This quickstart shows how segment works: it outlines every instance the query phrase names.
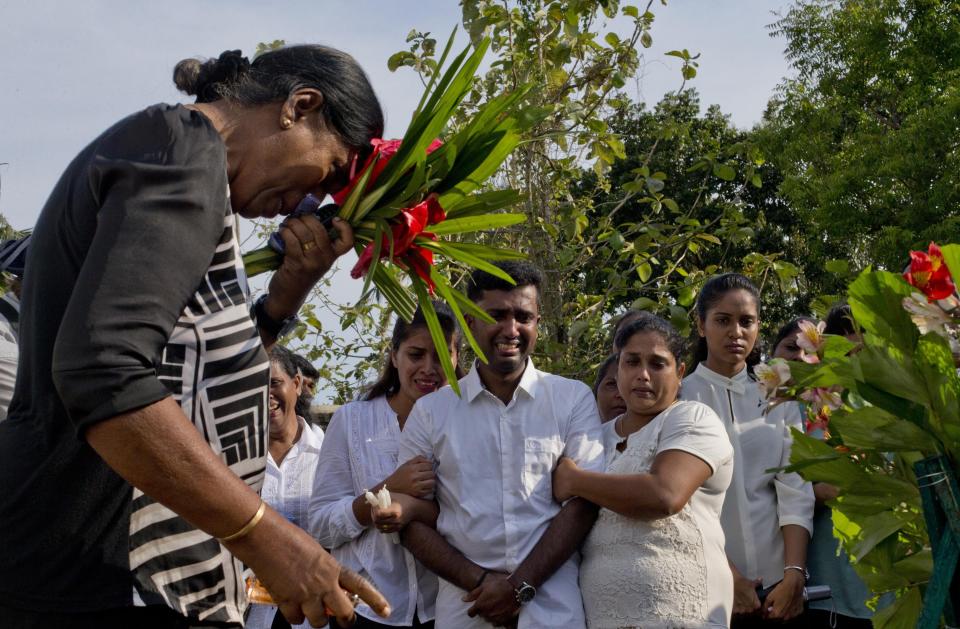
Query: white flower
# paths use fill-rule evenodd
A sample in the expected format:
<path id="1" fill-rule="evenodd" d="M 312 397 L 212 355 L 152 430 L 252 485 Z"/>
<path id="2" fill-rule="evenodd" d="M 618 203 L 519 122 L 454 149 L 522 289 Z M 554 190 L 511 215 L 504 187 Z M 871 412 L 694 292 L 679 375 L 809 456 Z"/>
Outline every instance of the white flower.
<path id="1" fill-rule="evenodd" d="M 824 343 L 823 332 L 825 328 L 825 322 L 820 322 L 816 324 L 809 321 L 804 320 L 799 322 L 798 326 L 800 332 L 797 336 L 797 345 L 806 353 L 810 355 L 817 355 Z"/>
<path id="2" fill-rule="evenodd" d="M 910 297 L 905 297 L 902 302 L 904 309 L 909 313 L 912 320 L 923 335 L 932 332 L 948 338 L 947 327 L 951 322 L 949 315 L 939 305 L 929 303 L 925 296 L 918 292 L 913 292 Z"/>
<path id="3" fill-rule="evenodd" d="M 761 363 L 755 366 L 754 372 L 758 379 L 758 384 L 763 392 L 765 398 L 770 399 L 780 387 L 788 383 L 791 376 L 790 368 L 788 364 L 781 359 L 774 359 L 768 363 Z"/>
<path id="4" fill-rule="evenodd" d="M 392 503 L 391 495 L 385 484 L 376 495 L 378 499 L 380 508 L 384 509 L 389 507 Z"/>
<path id="5" fill-rule="evenodd" d="M 371 507 L 377 507 L 383 509 L 388 508 L 392 503 L 391 494 L 385 485 L 375 494 L 369 491 L 365 492 L 364 498 Z"/>

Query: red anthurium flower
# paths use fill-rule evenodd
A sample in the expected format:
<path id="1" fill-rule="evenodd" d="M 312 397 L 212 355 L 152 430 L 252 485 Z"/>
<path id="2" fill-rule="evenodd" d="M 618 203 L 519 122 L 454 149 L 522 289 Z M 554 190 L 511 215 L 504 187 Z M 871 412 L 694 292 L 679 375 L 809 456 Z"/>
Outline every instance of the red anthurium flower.
<path id="1" fill-rule="evenodd" d="M 392 260 L 414 270 L 429 285 L 432 294 L 434 285 L 430 277 L 429 268 L 433 263 L 432 252 L 413 243 L 418 236 L 435 239 L 434 235 L 423 230 L 428 226 L 443 221 L 446 216 L 435 195 L 430 195 L 426 200 L 411 208 L 405 208 L 392 220 L 391 229 L 393 240 L 393 255 Z M 373 257 L 374 242 L 365 247 L 350 275 L 356 279 L 366 274 L 369 270 Z M 381 244 L 380 259 L 390 257 L 390 239 L 384 234 Z"/>
<path id="2" fill-rule="evenodd" d="M 949 270 L 944 260 L 941 249 L 931 241 L 927 252 L 917 251 L 910 251 L 911 262 L 908 271 L 904 273 L 904 278 L 912 285 L 921 291 L 930 302 L 950 297 L 956 290 Z"/>
<path id="3" fill-rule="evenodd" d="M 401 144 L 401 140 L 386 140 L 374 137 L 371 141 L 373 151 L 359 171 L 344 188 L 332 195 L 334 202 L 338 205 L 342 205 L 366 170 L 376 159 L 367 186 L 373 184 L 388 164 L 390 160 L 397 152 Z M 426 150 L 427 154 L 431 153 L 442 145 L 442 141 L 434 139 Z"/>

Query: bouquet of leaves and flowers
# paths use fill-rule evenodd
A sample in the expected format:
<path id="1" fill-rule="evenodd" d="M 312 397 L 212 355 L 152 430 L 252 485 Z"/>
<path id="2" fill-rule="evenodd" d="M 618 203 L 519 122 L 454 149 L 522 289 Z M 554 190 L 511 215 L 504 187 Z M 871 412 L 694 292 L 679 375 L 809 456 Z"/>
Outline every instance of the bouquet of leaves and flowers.
<path id="1" fill-rule="evenodd" d="M 754 370 L 758 384 L 768 403 L 772 406 L 788 401 L 800 401 L 805 414 L 805 431 L 808 435 L 819 431 L 829 439 L 829 421 L 831 414 L 842 406 L 842 387 L 814 387 L 807 389 L 797 389 L 793 380 L 790 363 L 783 359 L 775 358 L 767 363 L 759 363 Z M 824 356 L 827 342 L 832 337 L 824 334 L 824 322 L 799 321 L 797 343 L 800 348 L 800 362 L 811 365 L 819 364 Z M 839 345 L 845 349 L 849 343 L 845 340 Z"/>
<path id="2" fill-rule="evenodd" d="M 797 338 L 804 351 L 803 360 L 788 362 L 774 360 L 756 370 L 770 401 L 803 400 L 808 408 L 808 429 L 823 428 L 824 437 L 794 430 L 790 469 L 810 481 L 830 483 L 838 488 L 839 496 L 828 503 L 833 511 L 834 532 L 851 558 L 855 570 L 875 595 L 894 593 L 893 603 L 874 614 L 874 627 L 915 627 L 921 614 L 939 614 L 923 606 L 934 582 L 934 557 L 921 492 L 931 488 L 931 480 L 918 477 L 914 464 L 940 459 L 955 478 L 960 476 L 960 378 L 957 371 L 960 306 L 955 287 L 960 278 L 960 244 L 938 246 L 932 242 L 927 251 L 911 251 L 911 263 L 903 274 L 867 269 L 850 285 L 847 296 L 856 326 L 862 331 L 861 343 L 855 344 L 842 337 L 822 334 L 822 329 L 809 324 Z M 945 477 L 938 481 L 944 489 L 950 486 Z"/>
<path id="3" fill-rule="evenodd" d="M 429 296 L 436 294 L 450 305 L 477 357 L 486 360 L 464 320 L 463 312 L 490 322 L 491 318 L 451 285 L 450 280 L 435 267 L 435 256 L 455 266 L 485 270 L 512 283 L 513 279 L 490 262 L 525 257 L 514 250 L 452 240 L 443 237 L 506 227 L 526 220 L 523 215 L 497 212 L 518 202 L 519 194 L 514 190 L 480 191 L 484 184 L 522 140 L 522 134 L 536 122 L 534 113 L 517 111 L 517 105 L 530 86 L 508 92 L 487 103 L 475 116 L 441 141 L 437 139 L 467 94 L 490 40 L 484 40 L 471 52 L 469 47 L 452 60 L 446 70 L 433 75 L 402 140 L 373 140 L 373 153 L 353 180 L 334 197 L 335 206 L 319 208 L 321 218 L 339 216 L 353 226 L 359 260 L 350 273 L 355 278 L 365 277 L 363 295 L 367 296 L 372 282 L 399 316 L 411 321 L 419 301 L 436 347 L 444 348 L 445 340 Z M 278 268 L 283 254 L 269 246 L 244 255 L 245 266 L 249 276 Z M 454 368 L 446 351 L 438 351 L 449 383 L 457 389 Z M 452 34 L 437 66 L 443 68 L 453 41 Z M 307 198 L 304 203 L 318 205 L 320 200 Z"/>

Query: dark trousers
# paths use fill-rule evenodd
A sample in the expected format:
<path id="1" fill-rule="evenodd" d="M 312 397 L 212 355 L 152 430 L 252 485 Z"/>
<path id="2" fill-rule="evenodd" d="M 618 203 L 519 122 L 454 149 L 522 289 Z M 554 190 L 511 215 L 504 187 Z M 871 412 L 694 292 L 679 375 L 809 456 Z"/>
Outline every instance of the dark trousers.
<path id="1" fill-rule="evenodd" d="M 733 616 L 730 629 L 872 629 L 872 622 L 868 619 L 861 619 L 835 614 L 831 621 L 831 612 L 825 610 L 811 609 L 806 609 L 801 615 L 785 623 L 775 621 L 765 620 L 758 616 Z"/>
<path id="2" fill-rule="evenodd" d="M 0 606 L 0 629 L 181 629 L 208 628 L 239 629 L 239 625 L 227 623 L 204 623 L 188 619 L 168 608 L 159 606 L 122 608 L 93 612 L 68 614 L 26 611 Z"/>
<path id="3" fill-rule="evenodd" d="M 731 629 L 805 629 L 812 626 L 808 622 L 807 615 L 809 611 L 806 611 L 795 618 L 786 622 L 782 622 L 775 620 L 768 620 L 758 615 L 733 615 L 731 622 Z"/>

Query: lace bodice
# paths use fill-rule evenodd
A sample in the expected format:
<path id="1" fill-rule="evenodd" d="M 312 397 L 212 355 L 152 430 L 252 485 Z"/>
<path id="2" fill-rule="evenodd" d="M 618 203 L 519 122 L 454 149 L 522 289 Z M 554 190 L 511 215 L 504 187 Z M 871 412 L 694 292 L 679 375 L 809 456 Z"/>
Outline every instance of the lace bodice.
<path id="1" fill-rule="evenodd" d="M 584 545 L 580 579 L 588 626 L 592 629 L 716 626 L 716 590 L 708 576 L 708 567 L 717 560 L 717 550 L 705 537 L 690 500 L 680 512 L 670 517 L 647 521 L 624 516 L 607 509 L 602 509 L 598 520 Z M 661 446 L 660 435 L 665 412 L 642 430 L 631 435 L 624 451 L 612 457 L 607 472 L 613 474 L 634 474 L 648 472 Z"/>

